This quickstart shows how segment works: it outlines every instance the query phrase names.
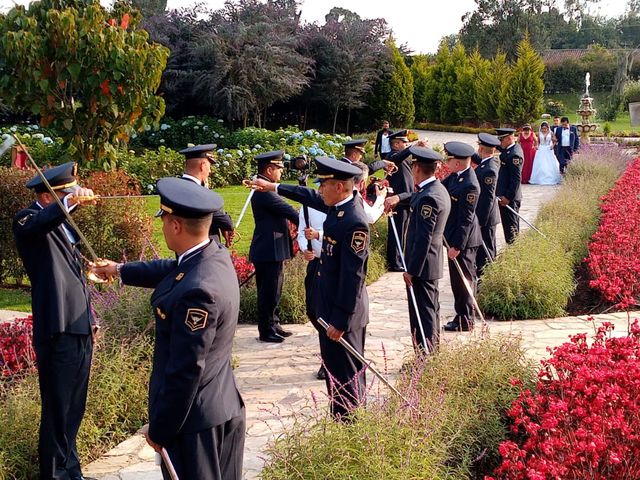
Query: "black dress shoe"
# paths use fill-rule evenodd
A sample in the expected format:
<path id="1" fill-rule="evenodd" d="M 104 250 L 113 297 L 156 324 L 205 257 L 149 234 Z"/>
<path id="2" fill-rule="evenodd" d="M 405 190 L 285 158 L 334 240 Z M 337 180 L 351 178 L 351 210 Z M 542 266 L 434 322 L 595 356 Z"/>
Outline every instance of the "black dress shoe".
<path id="1" fill-rule="evenodd" d="M 267 333 L 269 334 L 261 335 L 259 336 L 259 340 L 263 342 L 276 343 L 281 343 L 284 341 L 284 337 L 281 336 L 275 333 Z"/>
<path id="2" fill-rule="evenodd" d="M 274 327 L 275 333 L 283 337 L 288 337 L 294 334 L 293 333 L 293 332 L 286 330 L 284 330 L 280 324 L 275 324 Z"/>
<path id="3" fill-rule="evenodd" d="M 444 330 L 450 332 L 454 332 L 459 331 L 460 327 L 460 323 L 458 319 L 457 318 L 449 322 L 444 326 Z"/>
<path id="4" fill-rule="evenodd" d="M 401 267 L 389 267 L 388 270 L 390 272 L 404 272 L 405 270 Z"/>
<path id="5" fill-rule="evenodd" d="M 316 378 L 319 380 L 325 380 L 326 378 L 326 370 L 324 366 L 321 366 L 316 375 Z"/>

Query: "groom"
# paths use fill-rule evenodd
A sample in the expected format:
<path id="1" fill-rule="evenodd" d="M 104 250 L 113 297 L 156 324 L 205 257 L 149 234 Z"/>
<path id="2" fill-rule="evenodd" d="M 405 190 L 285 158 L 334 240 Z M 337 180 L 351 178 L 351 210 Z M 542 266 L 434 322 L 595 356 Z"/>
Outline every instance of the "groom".
<path id="1" fill-rule="evenodd" d="M 559 126 L 553 127 L 553 133 L 556 139 L 555 153 L 560 165 L 560 170 L 563 175 L 565 173 L 568 163 L 570 162 L 575 151 L 579 150 L 579 136 L 576 127 L 569 124 L 569 120 L 566 116 L 561 118 L 561 125 Z"/>

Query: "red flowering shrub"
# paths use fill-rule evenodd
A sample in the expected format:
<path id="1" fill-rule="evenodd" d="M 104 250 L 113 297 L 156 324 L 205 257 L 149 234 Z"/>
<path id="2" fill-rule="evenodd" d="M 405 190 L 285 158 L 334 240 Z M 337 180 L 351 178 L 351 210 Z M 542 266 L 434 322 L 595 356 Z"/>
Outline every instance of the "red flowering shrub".
<path id="1" fill-rule="evenodd" d="M 599 328 L 590 347 L 585 334 L 571 336 L 571 341 L 555 348 L 550 359 L 543 361 L 535 391 L 525 390 L 513 404 L 508 413 L 513 422 L 512 430 L 518 440 L 502 442 L 499 449 L 503 463 L 495 470 L 496 478 L 512 480 L 581 479 L 640 479 L 640 410 L 637 405 L 640 394 L 640 327 L 637 320 L 633 323 L 629 336 L 612 339 L 613 324 L 605 323 Z"/>
<path id="2" fill-rule="evenodd" d="M 241 283 L 247 279 L 255 270 L 253 265 L 246 256 L 239 255 L 236 250 L 230 250 L 231 258 L 238 278 L 238 282 Z"/>
<path id="3" fill-rule="evenodd" d="M 633 161 L 608 194 L 602 197 L 602 203 L 600 207 L 602 214 L 600 225 L 589 246 L 589 255 L 586 260 L 592 277 L 590 287 L 599 290 L 607 301 L 616 303 L 622 308 L 636 304 L 640 295 L 640 229 L 640 157 Z"/>
<path id="4" fill-rule="evenodd" d="M 35 364 L 35 353 L 32 346 L 32 316 L 24 318 L 19 318 L 13 321 L 9 322 L 0 323 L 0 377 L 11 377 L 19 373 L 23 373 L 34 368 Z"/>

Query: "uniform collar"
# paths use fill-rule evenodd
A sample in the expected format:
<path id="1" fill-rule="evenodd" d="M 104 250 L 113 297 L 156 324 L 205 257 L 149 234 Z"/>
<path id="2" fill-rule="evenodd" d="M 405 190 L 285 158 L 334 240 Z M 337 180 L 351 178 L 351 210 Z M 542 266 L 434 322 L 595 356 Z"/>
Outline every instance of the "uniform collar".
<path id="1" fill-rule="evenodd" d="M 203 186 L 203 182 L 197 178 L 191 175 L 184 173 L 183 172 L 182 178 L 190 180 L 199 185 Z"/>
<path id="2" fill-rule="evenodd" d="M 434 182 L 436 179 L 435 175 L 430 177 L 424 180 L 419 184 L 418 183 L 418 188 L 421 189 L 423 188 L 430 183 Z"/>
<path id="3" fill-rule="evenodd" d="M 459 177 L 466 173 L 471 167 L 470 166 L 468 167 L 463 170 L 459 172 L 457 172 L 457 176 Z"/>
<path id="4" fill-rule="evenodd" d="M 188 260 L 193 254 L 207 246 L 211 241 L 210 239 L 206 239 L 182 253 L 177 260 L 178 266 L 184 261 Z"/>
<path id="5" fill-rule="evenodd" d="M 336 207 L 336 208 L 346 204 L 354 198 L 354 196 L 352 193 L 350 196 L 343 200 L 335 204 L 334 207 Z"/>
<path id="6" fill-rule="evenodd" d="M 481 165 L 485 163 L 487 163 L 495 157 L 492 156 L 488 156 L 490 157 L 487 157 L 481 160 Z"/>

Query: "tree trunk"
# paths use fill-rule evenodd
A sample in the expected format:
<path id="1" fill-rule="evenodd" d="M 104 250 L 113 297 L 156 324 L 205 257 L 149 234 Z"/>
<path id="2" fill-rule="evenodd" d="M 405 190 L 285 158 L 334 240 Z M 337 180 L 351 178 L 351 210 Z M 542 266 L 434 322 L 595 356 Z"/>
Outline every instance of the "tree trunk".
<path id="1" fill-rule="evenodd" d="M 340 106 L 336 107 L 334 117 L 333 124 L 333 128 L 332 132 L 335 136 L 336 130 L 337 119 L 339 111 L 339 107 Z"/>
<path id="2" fill-rule="evenodd" d="M 350 120 L 351 114 L 351 108 L 348 109 L 348 114 L 346 126 L 346 134 L 349 135 Z"/>
<path id="3" fill-rule="evenodd" d="M 264 110 L 264 118 L 262 124 L 265 129 L 267 128 L 267 114 L 268 110 L 266 107 Z"/>
<path id="4" fill-rule="evenodd" d="M 243 128 L 246 128 L 248 124 L 248 113 L 245 113 L 243 116 Z"/>
<path id="5" fill-rule="evenodd" d="M 303 131 L 306 130 L 307 119 L 308 113 L 309 102 L 305 102 L 305 108 L 302 121 L 302 129 Z"/>

